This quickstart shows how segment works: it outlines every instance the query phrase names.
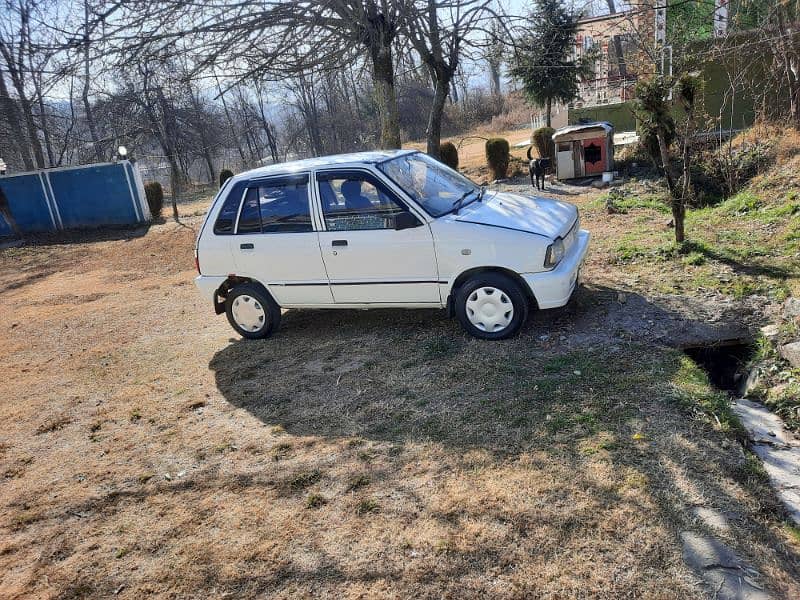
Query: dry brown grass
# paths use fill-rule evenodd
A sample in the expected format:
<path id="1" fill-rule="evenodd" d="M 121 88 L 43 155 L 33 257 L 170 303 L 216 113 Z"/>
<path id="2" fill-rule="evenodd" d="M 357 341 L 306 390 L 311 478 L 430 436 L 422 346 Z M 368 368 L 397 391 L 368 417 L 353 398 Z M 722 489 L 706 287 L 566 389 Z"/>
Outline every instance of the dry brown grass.
<path id="1" fill-rule="evenodd" d="M 4 368 L 0 386 L 0 597 L 144 597 L 506 597 L 688 598 L 706 593 L 681 560 L 679 531 L 699 526 L 688 508 L 705 505 L 730 515 L 731 531 L 719 535 L 758 568 L 762 583 L 784 597 L 798 597 L 798 544 L 782 526 L 774 497 L 732 438 L 683 409 L 675 394 L 686 385 L 687 366 L 674 351 L 614 331 L 616 284 L 603 249 L 591 255 L 584 276 L 590 284 L 568 310 L 536 314 L 519 339 L 492 344 L 470 339 L 437 311 L 287 312 L 281 331 L 268 341 L 236 340 L 223 317 L 217 318 L 191 285 L 193 229 L 169 223 L 127 235 L 74 237 L 71 244 L 50 244 L 0 251 L 0 362 Z M 625 224 L 588 209 L 585 224 L 598 235 L 620 236 Z M 575 197 L 586 208 L 594 197 Z"/>

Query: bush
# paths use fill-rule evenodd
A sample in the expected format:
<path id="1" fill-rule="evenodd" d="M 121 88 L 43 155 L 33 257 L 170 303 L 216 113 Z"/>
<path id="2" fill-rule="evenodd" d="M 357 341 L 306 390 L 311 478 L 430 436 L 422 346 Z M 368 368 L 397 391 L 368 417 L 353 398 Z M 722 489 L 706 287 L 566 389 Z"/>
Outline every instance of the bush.
<path id="1" fill-rule="evenodd" d="M 234 176 L 233 172 L 229 169 L 223 169 L 220 173 L 219 179 L 220 183 L 220 187 L 222 187 L 226 181 L 232 177 Z"/>
<path id="2" fill-rule="evenodd" d="M 705 154 L 694 167 L 692 174 L 693 182 L 700 205 L 712 204 L 722 198 L 728 198 L 734 196 L 747 185 L 749 181 L 772 163 L 775 158 L 770 144 L 766 142 L 761 142 L 731 148 L 724 146 L 716 150 Z"/>
<path id="3" fill-rule="evenodd" d="M 150 212 L 153 218 L 156 219 L 160 218 L 162 213 L 164 196 L 163 188 L 159 182 L 149 182 L 145 184 L 145 193 Z"/>
<path id="4" fill-rule="evenodd" d="M 510 149 L 509 142 L 503 138 L 491 138 L 486 141 L 485 150 L 487 163 L 493 174 L 494 179 L 503 179 L 506 177 L 510 160 Z"/>
<path id="5" fill-rule="evenodd" d="M 536 148 L 540 158 L 548 158 L 552 160 L 555 158 L 555 146 L 552 137 L 556 130 L 551 127 L 542 127 L 535 130 L 531 137 L 531 142 Z"/>
<path id="6" fill-rule="evenodd" d="M 458 169 L 459 159 L 457 148 L 452 142 L 446 142 L 441 144 L 439 149 L 440 161 L 456 171 Z"/>

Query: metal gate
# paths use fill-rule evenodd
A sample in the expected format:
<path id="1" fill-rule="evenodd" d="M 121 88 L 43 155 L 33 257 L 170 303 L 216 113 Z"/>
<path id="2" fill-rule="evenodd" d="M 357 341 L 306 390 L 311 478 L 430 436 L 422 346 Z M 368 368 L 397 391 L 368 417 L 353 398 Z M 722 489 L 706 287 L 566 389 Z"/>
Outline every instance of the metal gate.
<path id="1" fill-rule="evenodd" d="M 151 217 L 144 193 L 144 188 L 137 166 L 126 160 L 113 163 L 103 163 L 75 167 L 57 168 L 4 176 L 0 176 L 0 186 L 8 202 L 10 211 L 21 231 L 26 232 L 42 232 L 78 228 L 99 227 L 107 225 L 125 225 L 149 222 Z M 10 225 L 0 216 L 0 236 L 12 235 L 12 229 Z"/>

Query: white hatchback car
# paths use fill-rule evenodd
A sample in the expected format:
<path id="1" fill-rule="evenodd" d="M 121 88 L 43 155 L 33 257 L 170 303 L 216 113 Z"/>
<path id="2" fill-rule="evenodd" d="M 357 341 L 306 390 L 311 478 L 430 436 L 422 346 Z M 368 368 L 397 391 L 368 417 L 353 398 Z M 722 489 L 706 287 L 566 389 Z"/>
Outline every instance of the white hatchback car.
<path id="1" fill-rule="evenodd" d="M 227 180 L 210 207 L 196 243 L 197 287 L 213 304 L 218 315 L 225 311 L 232 327 L 245 338 L 265 338 L 278 327 L 282 308 L 447 308 L 470 334 L 483 339 L 504 339 L 518 332 L 531 308 L 547 309 L 565 305 L 573 292 L 591 235 L 581 228 L 577 207 L 567 203 L 517 194 L 489 191 L 421 152 L 402 150 L 338 155 L 274 165 L 243 173 Z"/>

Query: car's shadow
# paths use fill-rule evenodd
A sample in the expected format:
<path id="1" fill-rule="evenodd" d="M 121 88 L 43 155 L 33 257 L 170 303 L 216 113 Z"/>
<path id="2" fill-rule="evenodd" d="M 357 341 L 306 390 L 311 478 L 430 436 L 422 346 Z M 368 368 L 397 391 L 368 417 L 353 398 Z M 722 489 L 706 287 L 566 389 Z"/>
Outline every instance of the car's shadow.
<path id="1" fill-rule="evenodd" d="M 296 435 L 355 436 L 398 442 L 412 436 L 465 445 L 504 447 L 513 436 L 518 440 L 520 423 L 528 425 L 540 419 L 536 412 L 561 385 L 544 372 L 561 372 L 550 363 L 564 364 L 567 374 L 580 368 L 568 369 L 569 364 L 582 364 L 600 378 L 610 369 L 603 363 L 608 352 L 627 352 L 630 346 L 685 347 L 715 340 L 745 337 L 747 331 L 737 322 L 708 323 L 655 304 L 638 295 L 606 288 L 582 286 L 568 305 L 562 309 L 534 312 L 518 337 L 496 343 L 471 338 L 441 310 L 336 310 L 286 311 L 280 330 L 270 339 L 258 341 L 238 340 L 218 351 L 210 363 L 219 390 L 231 404 L 246 409 L 266 423 L 280 425 Z M 521 393 L 527 400 L 524 419 L 520 419 L 518 403 Z M 583 379 L 576 383 L 590 385 L 592 381 Z M 517 421 L 517 426 L 510 426 L 509 419 Z"/>

